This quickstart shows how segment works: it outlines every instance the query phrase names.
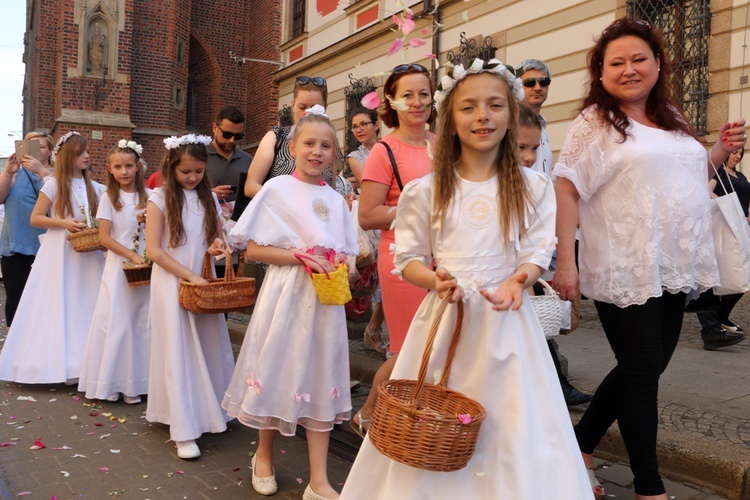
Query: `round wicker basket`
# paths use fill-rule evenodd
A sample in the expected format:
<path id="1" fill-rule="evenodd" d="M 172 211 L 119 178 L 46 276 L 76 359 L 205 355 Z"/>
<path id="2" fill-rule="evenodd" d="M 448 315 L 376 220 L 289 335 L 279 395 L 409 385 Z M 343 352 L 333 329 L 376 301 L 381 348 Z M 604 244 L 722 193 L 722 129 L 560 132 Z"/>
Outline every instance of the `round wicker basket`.
<path id="1" fill-rule="evenodd" d="M 101 250 L 106 250 L 106 248 L 102 246 L 100 242 L 98 229 L 89 228 L 75 233 L 68 233 L 67 240 L 70 241 L 73 247 L 76 252 L 87 252 Z"/>

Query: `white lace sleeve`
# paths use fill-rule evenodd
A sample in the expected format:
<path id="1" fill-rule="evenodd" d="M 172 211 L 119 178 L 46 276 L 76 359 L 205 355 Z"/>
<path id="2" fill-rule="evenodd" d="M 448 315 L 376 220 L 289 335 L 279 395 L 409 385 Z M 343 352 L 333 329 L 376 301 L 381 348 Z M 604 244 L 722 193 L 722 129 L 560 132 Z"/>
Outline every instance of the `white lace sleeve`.
<path id="1" fill-rule="evenodd" d="M 553 170 L 553 176 L 566 178 L 574 184 L 580 196 L 584 201 L 588 201 L 601 185 L 609 179 L 613 172 L 613 160 L 606 151 L 610 133 L 609 129 L 593 109 L 587 108 L 570 125 L 565 142 L 562 148 L 557 162 Z"/>

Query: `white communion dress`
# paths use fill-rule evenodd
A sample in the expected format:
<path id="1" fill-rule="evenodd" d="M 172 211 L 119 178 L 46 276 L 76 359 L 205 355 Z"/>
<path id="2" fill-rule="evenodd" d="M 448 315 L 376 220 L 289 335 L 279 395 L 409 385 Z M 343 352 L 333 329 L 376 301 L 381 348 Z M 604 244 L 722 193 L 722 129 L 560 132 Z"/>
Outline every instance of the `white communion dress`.
<path id="1" fill-rule="evenodd" d="M 223 314 L 195 314 L 179 306 L 179 278 L 155 264 L 151 276 L 150 319 L 152 341 L 146 417 L 148 421 L 170 425 L 170 438 L 175 441 L 194 440 L 206 432 L 217 433 L 226 430 L 226 423 L 229 419 L 220 406 L 221 399 L 231 377 L 234 361 L 226 321 Z M 166 216 L 162 245 L 176 260 L 201 276 L 207 244 L 204 232 L 204 209 L 195 190 L 183 190 L 185 203 L 182 209 L 182 221 L 185 235 L 184 244 L 170 249 Z M 165 200 L 162 188 L 156 188 L 150 197 L 148 203 L 153 203 L 165 214 Z"/>
<path id="2" fill-rule="evenodd" d="M 102 280 L 85 351 L 78 388 L 90 399 L 106 399 L 118 392 L 133 397 L 147 393 L 151 337 L 148 325 L 150 286 L 129 287 L 123 269 L 124 257 L 109 250 L 106 260 Z M 134 248 L 134 237 L 138 239 L 139 252 L 145 250 L 144 231 L 139 232 L 136 216 L 143 208 L 137 208 L 138 194 L 120 191 L 119 196 L 123 205 L 120 210 L 115 210 L 108 195 L 102 196 L 96 219 L 111 221 L 111 237 L 126 248 Z"/>
<path id="3" fill-rule="evenodd" d="M 257 429 L 275 429 L 286 435 L 294 435 L 298 424 L 310 430 L 329 431 L 334 425 L 350 418 L 351 408 L 349 381 L 349 349 L 344 306 L 321 305 L 308 274 L 302 265 L 269 265 L 242 347 L 234 374 L 223 401 L 223 407 L 244 424 Z M 253 241 L 258 244 L 305 251 L 310 248 L 331 249 L 338 253 L 356 255 L 359 249 L 352 220 L 345 200 L 326 184 L 318 186 L 305 183 L 293 176 L 277 176 L 267 182 L 242 215 L 230 234 L 230 240 L 241 242 Z"/>
<path id="4" fill-rule="evenodd" d="M 535 204 L 525 212 L 526 235 L 509 241 L 502 236 L 498 220 L 497 177 L 481 183 L 459 179 L 456 193 L 447 211 L 444 224 L 432 218 L 432 174 L 408 184 L 399 200 L 395 239 L 395 266 L 400 271 L 414 259 L 430 265 L 432 258 L 451 273 L 466 292 L 462 330 L 447 386 L 481 403 L 488 415 L 481 426 L 475 453 L 465 468 L 452 472 L 428 472 L 393 461 L 380 453 L 366 437 L 343 489 L 341 499 L 478 499 L 511 500 L 537 499 L 578 500 L 594 498 L 543 332 L 527 295 L 519 310 L 493 311 L 492 306 L 477 290 L 492 290 L 513 274 L 520 264 L 532 263 L 546 269 L 555 246 L 555 201 L 552 183 L 546 175 L 527 169 L 522 169 Z M 416 379 L 430 326 L 441 300 L 435 291 L 430 291 L 416 314 L 392 374 L 392 379 Z M 427 383 L 432 383 L 444 366 L 458 308 L 450 304 L 439 326 L 427 372 Z"/>
<path id="5" fill-rule="evenodd" d="M 47 230 L 27 281 L 13 322 L 0 355 L 0 379 L 24 383 L 59 383 L 78 378 L 89 329 L 99 290 L 105 258 L 101 251 L 76 252 L 67 238 L 67 231 L 61 227 Z M 74 218 L 83 219 L 88 207 L 84 179 L 72 178 L 71 183 L 71 195 Z M 58 219 L 53 208 L 57 192 L 57 181 L 50 177 L 46 181 L 41 190 L 53 203 L 51 218 Z M 93 182 L 98 198 L 105 187 Z"/>

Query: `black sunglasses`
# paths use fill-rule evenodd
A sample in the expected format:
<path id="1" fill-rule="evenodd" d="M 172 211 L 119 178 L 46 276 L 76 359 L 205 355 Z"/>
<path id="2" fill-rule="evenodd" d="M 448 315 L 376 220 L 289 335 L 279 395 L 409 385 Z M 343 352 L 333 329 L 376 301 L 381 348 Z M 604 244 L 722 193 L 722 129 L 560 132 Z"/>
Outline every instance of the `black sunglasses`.
<path id="1" fill-rule="evenodd" d="M 538 82 L 541 87 L 548 87 L 551 83 L 551 79 L 548 77 L 544 77 L 540 78 L 527 78 L 522 81 L 523 86 L 529 88 L 533 88 Z"/>
<path id="2" fill-rule="evenodd" d="M 306 85 L 311 83 L 318 87 L 325 87 L 327 83 L 325 78 L 319 77 L 300 76 L 296 78 L 296 83 L 300 85 Z"/>
<path id="3" fill-rule="evenodd" d="M 430 72 L 425 67 L 419 64 L 403 64 L 397 66 L 393 68 L 392 73 L 395 74 L 399 74 L 413 69 L 419 72 L 428 74 Z"/>
<path id="4" fill-rule="evenodd" d="M 222 130 L 217 124 L 217 127 L 221 133 L 223 138 L 227 140 L 228 140 L 233 137 L 234 137 L 234 139 L 238 141 L 244 138 L 244 134 L 245 136 L 244 132 L 234 133 L 227 131 Z"/>

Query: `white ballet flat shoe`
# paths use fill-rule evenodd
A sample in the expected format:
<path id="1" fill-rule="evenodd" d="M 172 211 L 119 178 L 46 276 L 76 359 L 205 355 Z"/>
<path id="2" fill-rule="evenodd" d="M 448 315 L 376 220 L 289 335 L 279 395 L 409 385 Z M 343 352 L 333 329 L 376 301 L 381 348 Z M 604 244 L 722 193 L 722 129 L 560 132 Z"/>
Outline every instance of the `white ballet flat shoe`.
<path id="1" fill-rule="evenodd" d="M 332 500 L 317 493 L 312 489 L 311 484 L 308 484 L 303 495 L 303 500 Z"/>
<path id="2" fill-rule="evenodd" d="M 112 402 L 116 402 L 119 400 L 120 394 L 121 393 L 117 392 L 106 398 L 107 401 Z"/>
<path id="3" fill-rule="evenodd" d="M 179 458 L 184 459 L 190 459 L 199 457 L 201 454 L 200 450 L 198 446 L 194 440 L 187 441 L 176 441 L 177 450 L 177 454 Z"/>
<path id="4" fill-rule="evenodd" d="M 275 477 L 275 473 L 267 477 L 257 477 L 255 470 L 256 456 L 254 455 L 251 460 L 252 474 L 252 485 L 254 490 L 258 493 L 265 496 L 273 495 L 277 492 L 278 486 Z"/>
<path id="5" fill-rule="evenodd" d="M 140 396 L 123 396 L 123 400 L 125 404 L 129 404 L 132 405 L 141 403 L 142 400 Z"/>

